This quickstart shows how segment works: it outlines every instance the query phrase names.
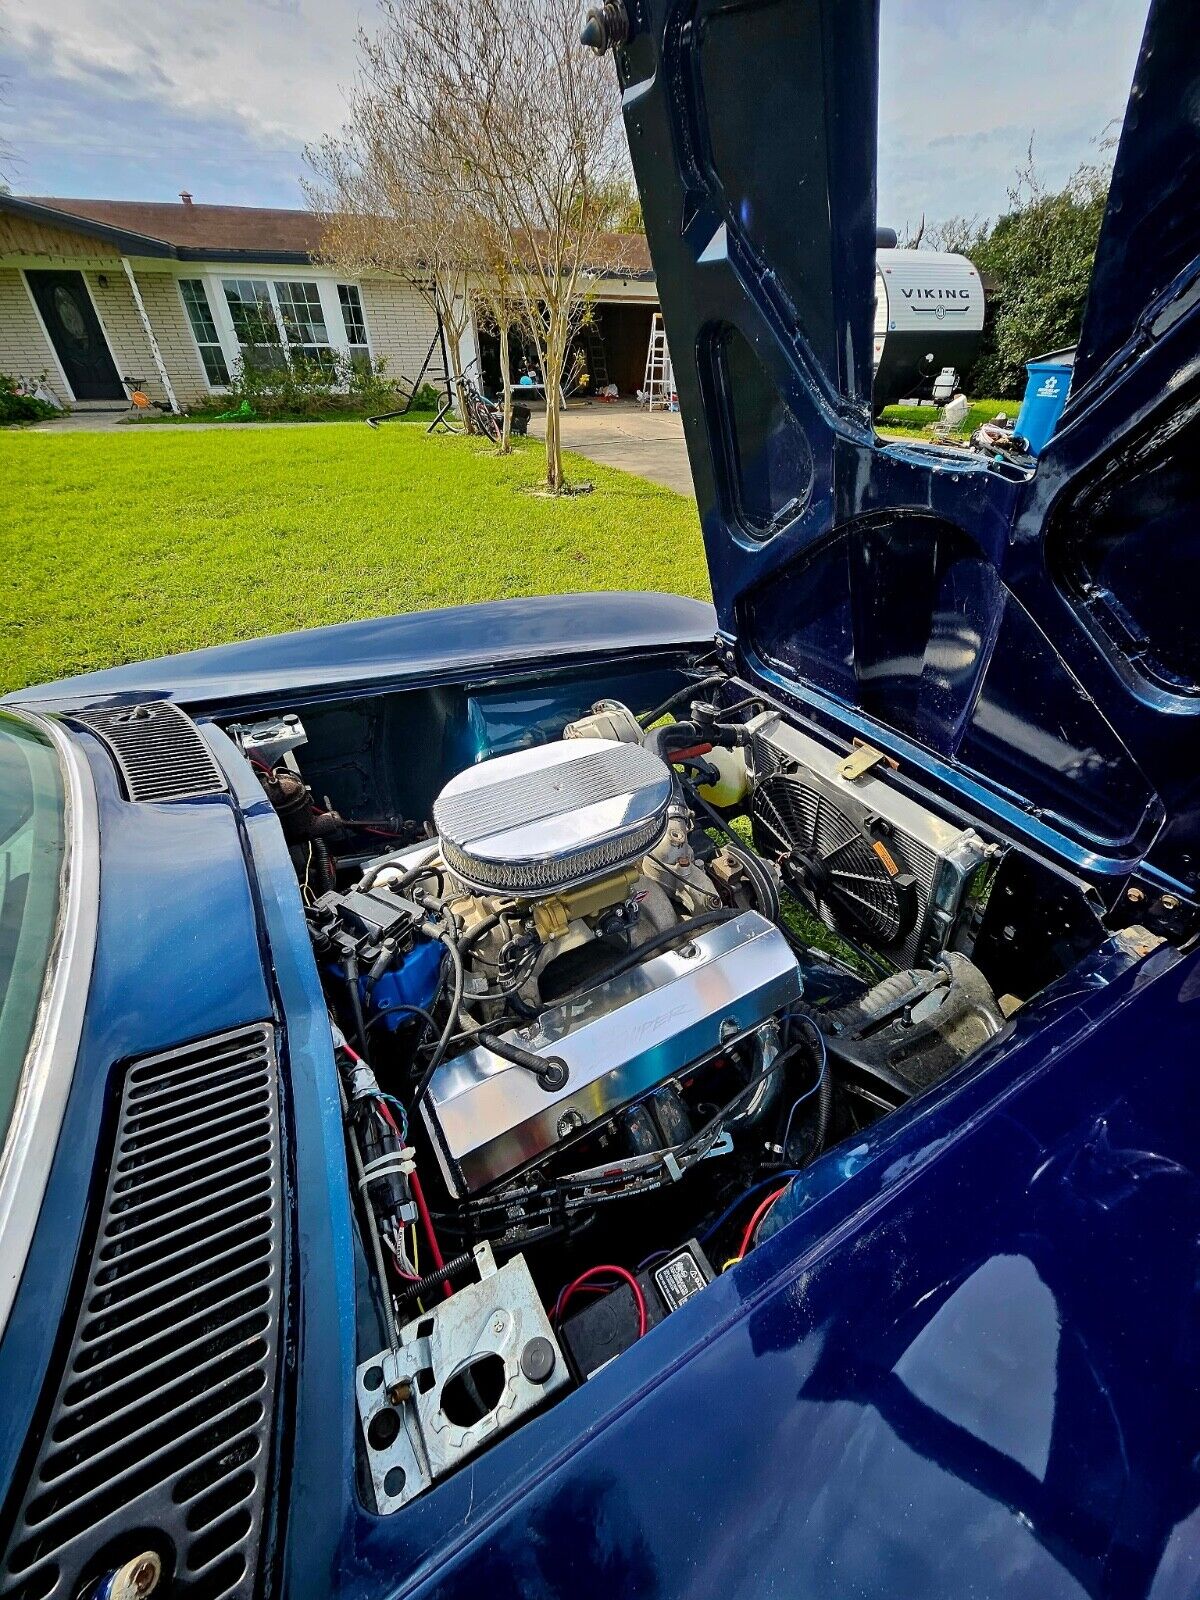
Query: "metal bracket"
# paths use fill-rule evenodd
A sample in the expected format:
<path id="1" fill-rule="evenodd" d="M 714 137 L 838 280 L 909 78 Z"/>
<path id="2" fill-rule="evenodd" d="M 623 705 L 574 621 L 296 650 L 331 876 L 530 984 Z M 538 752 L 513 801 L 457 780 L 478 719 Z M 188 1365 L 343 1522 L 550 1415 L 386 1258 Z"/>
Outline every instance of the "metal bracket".
<path id="1" fill-rule="evenodd" d="M 724 1157 L 733 1153 L 734 1147 L 732 1135 L 727 1132 L 721 1132 L 704 1153 L 701 1159 L 710 1159 L 716 1157 Z"/>
<path id="2" fill-rule="evenodd" d="M 523 1257 L 518 1255 L 498 1269 L 488 1243 L 475 1247 L 480 1282 L 460 1288 L 451 1298 L 439 1301 L 401 1330 L 399 1347 L 381 1352 L 357 1368 L 357 1401 L 378 1512 L 388 1514 L 414 1498 L 570 1381 L 565 1362 Z"/>
<path id="3" fill-rule="evenodd" d="M 838 766 L 838 774 L 848 781 L 855 782 L 868 775 L 878 766 L 884 766 L 897 771 L 899 764 L 897 760 L 870 746 L 860 739 L 854 738 L 851 751 Z"/>
<path id="4" fill-rule="evenodd" d="M 230 725 L 229 731 L 247 758 L 257 759 L 264 766 L 272 768 L 281 763 L 298 775 L 300 771 L 293 751 L 308 743 L 308 736 L 299 717 L 294 714 L 268 718 L 251 723 Z"/>

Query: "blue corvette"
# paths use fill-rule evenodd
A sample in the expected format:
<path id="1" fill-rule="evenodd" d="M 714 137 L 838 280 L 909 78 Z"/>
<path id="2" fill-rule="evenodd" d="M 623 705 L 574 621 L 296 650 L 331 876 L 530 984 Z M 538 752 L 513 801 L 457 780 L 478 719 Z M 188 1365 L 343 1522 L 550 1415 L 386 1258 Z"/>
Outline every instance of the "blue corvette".
<path id="1" fill-rule="evenodd" d="M 613 50 L 673 351 L 717 608 L 647 593 L 508 602 L 263 639 L 25 690 L 0 707 L 0 1595 L 77 1600 L 138 1596 L 522 1596 L 1099 1597 L 1181 1600 L 1200 1588 L 1200 642 L 1196 526 L 1200 448 L 1200 60 L 1185 0 L 1152 5 L 1063 423 L 1034 470 L 1020 456 L 884 443 L 871 430 L 876 11 L 870 0 L 608 1 L 587 36 Z"/>

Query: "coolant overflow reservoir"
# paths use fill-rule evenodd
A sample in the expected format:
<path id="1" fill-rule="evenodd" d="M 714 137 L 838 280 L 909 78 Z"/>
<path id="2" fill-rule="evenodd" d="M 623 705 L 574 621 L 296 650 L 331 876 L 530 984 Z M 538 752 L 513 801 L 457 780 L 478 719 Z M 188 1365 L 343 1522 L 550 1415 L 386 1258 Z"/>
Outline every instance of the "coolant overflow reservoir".
<path id="1" fill-rule="evenodd" d="M 716 745 L 703 759 L 717 769 L 719 776 L 717 783 L 700 787 L 697 792 L 711 804 L 720 808 L 728 808 L 744 799 L 749 792 L 750 780 L 745 756 L 741 750 L 731 750 Z"/>

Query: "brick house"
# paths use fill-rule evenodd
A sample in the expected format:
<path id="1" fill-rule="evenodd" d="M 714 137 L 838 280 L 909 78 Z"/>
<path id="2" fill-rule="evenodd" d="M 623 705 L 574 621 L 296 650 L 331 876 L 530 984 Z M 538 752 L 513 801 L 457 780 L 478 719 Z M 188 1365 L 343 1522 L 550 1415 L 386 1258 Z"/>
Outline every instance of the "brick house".
<path id="1" fill-rule="evenodd" d="M 345 279 L 319 263 L 319 222 L 307 211 L 194 204 L 185 193 L 177 204 L 21 197 L 0 192 L 0 372 L 26 379 L 41 377 L 64 403 L 76 407 L 125 407 L 132 382 L 156 400 L 184 410 L 219 396 L 244 349 L 272 339 L 271 359 L 284 360 L 283 346 L 298 346 L 319 360 L 328 351 L 385 359 L 390 377 L 437 382 L 444 370 L 436 317 L 415 284 L 380 278 Z"/>

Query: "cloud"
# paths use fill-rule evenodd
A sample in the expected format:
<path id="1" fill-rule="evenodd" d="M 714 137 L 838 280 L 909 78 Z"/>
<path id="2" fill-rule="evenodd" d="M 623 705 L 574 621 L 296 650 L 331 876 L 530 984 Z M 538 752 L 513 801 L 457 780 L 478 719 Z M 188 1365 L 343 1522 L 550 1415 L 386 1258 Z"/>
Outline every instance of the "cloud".
<path id="1" fill-rule="evenodd" d="M 303 144 L 339 127 L 344 115 L 342 89 L 355 75 L 357 28 L 374 20 L 374 0 L 52 0 L 2 0 L 5 34 L 0 34 L 0 75 L 9 77 L 7 103 L 0 102 L 0 137 L 19 158 L 13 186 L 35 192 L 167 199 L 186 186 L 201 200 L 298 205 Z M 879 220 L 900 228 L 924 214 L 931 222 L 958 214 L 995 217 L 1005 206 L 1007 188 L 1033 134 L 1039 167 L 1048 181 L 1062 182 L 1081 160 L 1096 156 L 1095 140 L 1123 110 L 1145 16 L 1145 0 L 1008 0 L 1000 9 L 963 5 L 961 0 L 884 0 L 882 7 L 879 193 Z"/>
<path id="2" fill-rule="evenodd" d="M 1024 159 L 1031 135 L 1040 172 L 1048 182 L 1062 183 L 1081 161 L 1099 157 L 1098 140 L 1123 115 L 1146 15 L 1146 0 L 1009 0 L 997 11 L 962 5 L 956 0 L 885 0 L 881 12 L 879 220 L 900 227 L 925 215 L 931 222 L 955 215 L 994 217 L 1005 209 L 1008 185 Z"/>
<path id="3" fill-rule="evenodd" d="M 7 76 L 10 85 L 0 121 L 0 140 L 12 149 L 10 184 L 19 191 L 67 196 L 90 195 L 169 200 L 184 186 L 210 202 L 301 205 L 297 177 L 300 163 L 298 145 L 289 137 L 272 137 L 231 114 L 219 117 L 173 108 L 156 97 L 139 94 L 139 82 L 112 65 L 64 80 L 53 71 L 23 57 L 0 41 L 0 76 Z"/>
<path id="4" fill-rule="evenodd" d="M 54 0 L 7 0 L 0 37 L 0 74 L 10 79 L 0 111 L 0 133 L 18 157 L 14 186 L 39 192 L 167 198 L 186 185 L 199 199 L 298 204 L 303 144 L 337 127 L 345 116 L 341 87 L 353 78 L 360 0 L 169 0 Z"/>
<path id="5" fill-rule="evenodd" d="M 141 96 L 190 114 L 234 117 L 241 125 L 257 128 L 269 136 L 288 135 L 299 142 L 337 122 L 341 114 L 340 85 L 352 77 L 355 61 L 355 38 L 360 19 L 360 0 L 170 0 L 56 0 L 50 8 L 40 0 L 9 0 L 4 21 L 13 46 L 27 55 L 34 46 L 43 52 L 42 63 L 65 83 L 91 83 L 104 76 L 134 84 Z"/>

